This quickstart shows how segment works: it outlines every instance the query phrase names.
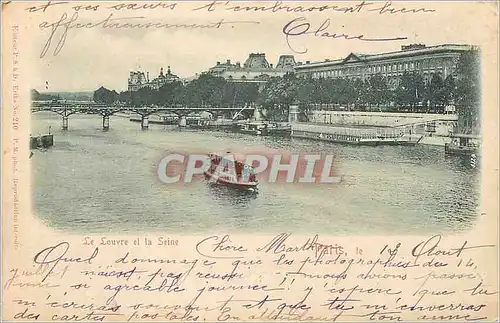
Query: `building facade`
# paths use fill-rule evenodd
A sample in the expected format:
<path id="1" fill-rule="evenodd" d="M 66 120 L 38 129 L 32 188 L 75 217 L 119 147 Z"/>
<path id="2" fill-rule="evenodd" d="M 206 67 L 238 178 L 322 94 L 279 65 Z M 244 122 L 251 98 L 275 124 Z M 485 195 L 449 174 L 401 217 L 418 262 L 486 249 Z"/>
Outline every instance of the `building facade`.
<path id="1" fill-rule="evenodd" d="M 216 65 L 209 69 L 206 73 L 217 76 L 222 77 L 228 81 L 237 82 L 252 83 L 250 82 L 263 83 L 272 77 L 279 77 L 294 71 L 295 61 L 293 55 L 281 55 L 275 67 L 267 61 L 264 53 L 251 53 L 242 66 L 239 62 L 233 63 L 228 59 L 225 63 L 217 62 Z"/>
<path id="2" fill-rule="evenodd" d="M 145 86 L 149 81 L 149 75 L 145 76 L 147 75 L 143 72 L 141 71 L 131 71 L 128 80 L 128 91 L 136 91 Z"/>
<path id="3" fill-rule="evenodd" d="M 131 72 L 128 81 L 128 91 L 136 91 L 142 88 L 147 87 L 152 88 L 150 89 L 156 90 L 160 88 L 164 85 L 176 81 L 180 81 L 179 77 L 171 72 L 170 66 L 168 66 L 167 73 L 164 72 L 162 67 L 158 76 L 152 80 L 149 79 L 149 71 L 146 75 L 143 71 Z"/>
<path id="4" fill-rule="evenodd" d="M 376 74 L 380 74 L 386 78 L 390 87 L 395 88 L 404 72 L 416 72 L 423 76 L 424 81 L 428 82 L 435 73 L 444 79 L 449 75 L 455 73 L 456 65 L 459 58 L 462 53 L 474 48 L 470 45 L 462 45 L 448 44 L 428 47 L 422 44 L 411 44 L 413 45 L 402 46 L 400 51 L 389 52 L 377 54 L 366 54 L 352 53 L 343 59 L 331 60 L 327 59 L 321 62 L 312 62 L 306 61 L 305 64 L 299 63 L 294 68 L 297 75 L 302 76 L 309 76 L 313 78 L 343 78 L 360 79 L 365 80 Z"/>

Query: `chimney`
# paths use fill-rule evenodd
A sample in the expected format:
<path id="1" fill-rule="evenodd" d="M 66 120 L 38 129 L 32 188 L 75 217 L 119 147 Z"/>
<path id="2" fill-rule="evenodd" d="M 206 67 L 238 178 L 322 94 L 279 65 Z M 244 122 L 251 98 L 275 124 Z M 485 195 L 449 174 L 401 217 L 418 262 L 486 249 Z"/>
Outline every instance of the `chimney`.
<path id="1" fill-rule="evenodd" d="M 220 65 L 220 63 L 221 62 L 217 61 L 216 65 Z"/>
<path id="2" fill-rule="evenodd" d="M 306 61 L 306 64 L 310 64 L 310 61 Z"/>
<path id="3" fill-rule="evenodd" d="M 270 67 L 271 68 L 273 68 L 273 64 L 271 62 Z"/>
<path id="4" fill-rule="evenodd" d="M 231 65 L 231 60 L 229 58 L 227 61 L 228 66 L 230 63 Z"/>
<path id="5" fill-rule="evenodd" d="M 149 72 L 147 72 L 147 80 L 149 83 Z"/>

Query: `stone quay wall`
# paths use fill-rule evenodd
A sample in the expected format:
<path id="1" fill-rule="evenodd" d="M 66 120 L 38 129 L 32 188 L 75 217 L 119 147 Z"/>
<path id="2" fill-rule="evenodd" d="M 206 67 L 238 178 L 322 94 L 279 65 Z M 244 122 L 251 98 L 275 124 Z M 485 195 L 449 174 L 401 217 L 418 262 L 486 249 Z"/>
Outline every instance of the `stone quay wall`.
<path id="1" fill-rule="evenodd" d="M 364 127 L 373 127 L 412 128 L 415 133 L 423 134 L 427 136 L 447 136 L 454 131 L 457 121 L 457 115 L 453 114 L 437 114 L 415 113 L 400 113 L 376 112 L 341 111 L 312 111 L 311 123 L 320 125 L 322 124 L 326 125 Z"/>

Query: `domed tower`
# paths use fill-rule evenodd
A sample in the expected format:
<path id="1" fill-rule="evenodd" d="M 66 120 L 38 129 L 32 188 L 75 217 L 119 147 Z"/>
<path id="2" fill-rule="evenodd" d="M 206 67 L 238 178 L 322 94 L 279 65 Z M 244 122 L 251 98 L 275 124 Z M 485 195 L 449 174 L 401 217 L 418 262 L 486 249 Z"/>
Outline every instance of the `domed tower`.
<path id="1" fill-rule="evenodd" d="M 293 55 L 281 55 L 279 58 L 279 60 L 276 66 L 276 68 L 291 69 L 296 65 L 296 63 Z"/>
<path id="2" fill-rule="evenodd" d="M 268 62 L 265 57 L 265 53 L 251 53 L 247 59 L 244 64 L 244 68 L 270 68 L 270 64 Z"/>

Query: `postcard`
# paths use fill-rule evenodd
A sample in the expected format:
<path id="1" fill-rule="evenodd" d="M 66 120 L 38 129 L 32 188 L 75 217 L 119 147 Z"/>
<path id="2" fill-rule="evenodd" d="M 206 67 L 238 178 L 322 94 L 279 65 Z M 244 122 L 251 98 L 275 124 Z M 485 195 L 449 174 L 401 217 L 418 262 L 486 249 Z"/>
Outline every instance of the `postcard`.
<path id="1" fill-rule="evenodd" d="M 378 1 L 315 2 L 307 1 L 123 1 L 6 1 L 2 7 L 2 321 L 134 321 L 283 321 L 360 321 L 498 321 L 498 2 Z"/>

